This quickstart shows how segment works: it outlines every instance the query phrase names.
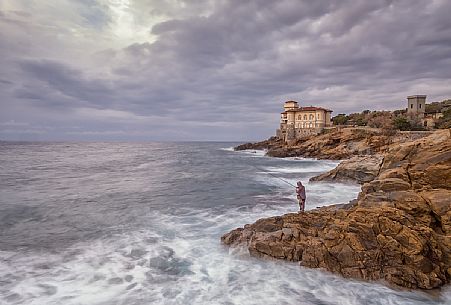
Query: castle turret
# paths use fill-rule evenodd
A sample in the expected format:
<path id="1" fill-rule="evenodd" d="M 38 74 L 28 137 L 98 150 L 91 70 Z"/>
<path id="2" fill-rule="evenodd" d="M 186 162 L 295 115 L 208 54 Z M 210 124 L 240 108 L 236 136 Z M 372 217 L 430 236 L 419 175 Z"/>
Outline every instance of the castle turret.
<path id="1" fill-rule="evenodd" d="M 414 96 L 409 96 L 407 97 L 408 103 L 407 113 L 417 115 L 424 118 L 426 99 L 426 95 L 412 95 Z"/>
<path id="2" fill-rule="evenodd" d="M 284 110 L 286 111 L 291 110 L 295 110 L 299 108 L 298 103 L 295 101 L 286 101 L 284 104 Z"/>

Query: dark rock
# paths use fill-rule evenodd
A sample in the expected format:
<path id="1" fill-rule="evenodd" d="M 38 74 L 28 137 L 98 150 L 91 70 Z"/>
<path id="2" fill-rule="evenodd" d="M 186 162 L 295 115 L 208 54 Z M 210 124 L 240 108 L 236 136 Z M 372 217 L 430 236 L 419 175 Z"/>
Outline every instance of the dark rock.
<path id="1" fill-rule="evenodd" d="M 239 145 L 234 148 L 234 150 L 238 151 L 245 150 L 263 150 L 281 146 L 284 144 L 283 141 L 275 137 L 272 137 L 267 140 L 255 143 L 247 143 Z"/>

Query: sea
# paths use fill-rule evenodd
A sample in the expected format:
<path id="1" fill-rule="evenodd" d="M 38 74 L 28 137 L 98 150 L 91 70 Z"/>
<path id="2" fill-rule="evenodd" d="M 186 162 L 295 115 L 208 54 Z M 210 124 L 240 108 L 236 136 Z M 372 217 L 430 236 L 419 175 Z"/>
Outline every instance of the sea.
<path id="1" fill-rule="evenodd" d="M 0 304 L 50 305 L 55 304 L 118 304 L 129 305 L 160 304 L 289 305 L 330 305 L 451 304 L 451 291 L 449 287 L 433 293 L 391 288 L 381 282 L 369 282 L 346 279 L 322 270 L 304 268 L 295 263 L 251 257 L 245 248 L 230 248 L 221 244 L 220 237 L 231 230 L 262 218 L 298 211 L 293 185 L 298 179 L 306 186 L 308 210 L 327 205 L 345 203 L 355 199 L 360 189 L 356 184 L 322 183 L 308 183 L 309 178 L 336 167 L 338 162 L 298 158 L 278 159 L 264 156 L 264 151 L 232 151 L 233 143 L 36 143 L 1 142 L 0 147 Z"/>

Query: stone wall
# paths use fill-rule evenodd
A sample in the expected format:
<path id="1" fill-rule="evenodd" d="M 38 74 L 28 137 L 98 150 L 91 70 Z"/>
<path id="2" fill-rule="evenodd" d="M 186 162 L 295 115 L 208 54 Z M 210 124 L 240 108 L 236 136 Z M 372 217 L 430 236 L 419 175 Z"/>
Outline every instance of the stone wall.
<path id="1" fill-rule="evenodd" d="M 289 126 L 288 128 L 282 129 L 277 129 L 276 132 L 276 137 L 282 140 L 287 141 L 306 138 L 307 137 L 320 134 L 324 128 L 296 128 Z"/>

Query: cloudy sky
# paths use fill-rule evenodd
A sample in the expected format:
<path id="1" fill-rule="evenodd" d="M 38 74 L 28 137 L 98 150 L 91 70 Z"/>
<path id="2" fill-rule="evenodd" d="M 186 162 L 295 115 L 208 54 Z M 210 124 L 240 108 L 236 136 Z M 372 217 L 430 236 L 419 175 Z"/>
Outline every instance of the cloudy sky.
<path id="1" fill-rule="evenodd" d="M 396 109 L 404 107 L 406 95 L 427 93 L 429 102 L 451 97 L 451 0 L 249 0 L 57 0 L 0 0 L 0 140 L 128 140 L 133 141 L 166 140 L 251 140 L 267 138 L 275 132 L 283 100 L 294 99 L 305 105 L 316 105 L 334 109 L 334 114 L 372 109 Z"/>

